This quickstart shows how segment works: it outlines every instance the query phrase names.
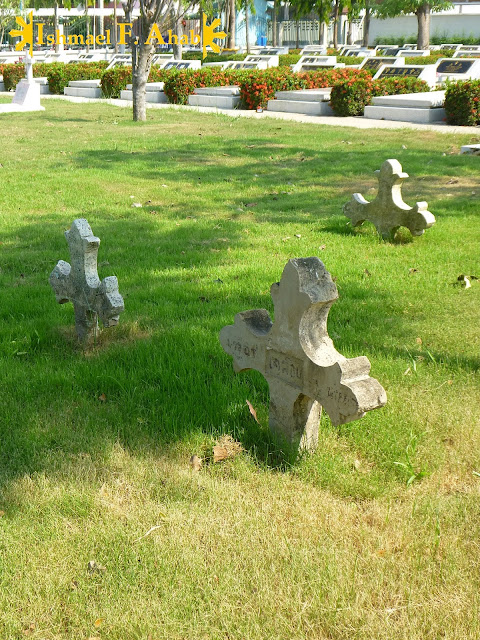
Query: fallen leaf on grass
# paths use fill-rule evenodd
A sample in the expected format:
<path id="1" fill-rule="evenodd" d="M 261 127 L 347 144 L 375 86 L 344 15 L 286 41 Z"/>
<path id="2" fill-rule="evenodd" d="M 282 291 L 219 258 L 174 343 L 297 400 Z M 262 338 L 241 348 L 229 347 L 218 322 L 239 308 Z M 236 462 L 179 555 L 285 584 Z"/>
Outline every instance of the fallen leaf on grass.
<path id="1" fill-rule="evenodd" d="M 324 244 L 319 247 L 320 250 L 324 250 L 326 249 L 326 245 Z"/>
<path id="2" fill-rule="evenodd" d="M 232 458 L 239 454 L 244 450 L 241 444 L 233 439 L 230 435 L 224 435 L 218 440 L 216 445 L 213 448 L 213 459 L 214 463 L 216 463 L 227 459 Z"/>
<path id="3" fill-rule="evenodd" d="M 249 408 L 249 410 L 251 414 L 257 423 L 260 424 L 257 417 L 256 411 L 253 406 L 249 401 L 247 398 L 246 402 Z"/>
<path id="4" fill-rule="evenodd" d="M 95 620 L 94 625 L 97 628 L 99 628 L 102 624 L 104 621 L 104 619 L 102 618 L 97 618 L 99 619 Z"/>
<path id="5" fill-rule="evenodd" d="M 106 401 L 106 396 L 103 392 L 99 397 L 98 400 L 101 402 L 105 403 Z"/>
<path id="6" fill-rule="evenodd" d="M 94 560 L 90 560 L 87 567 L 89 572 L 92 573 L 101 573 L 106 571 L 106 567 L 103 566 L 98 563 Z"/>

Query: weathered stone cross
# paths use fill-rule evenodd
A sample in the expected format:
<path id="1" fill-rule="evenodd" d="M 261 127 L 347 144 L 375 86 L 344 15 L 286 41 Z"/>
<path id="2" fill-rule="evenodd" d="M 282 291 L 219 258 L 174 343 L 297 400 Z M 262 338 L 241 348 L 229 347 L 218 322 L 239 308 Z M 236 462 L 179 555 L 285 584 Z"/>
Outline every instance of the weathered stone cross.
<path id="1" fill-rule="evenodd" d="M 329 273 L 317 257 L 291 259 L 285 266 L 280 283 L 272 284 L 271 293 L 275 310 L 275 323 L 271 319 L 267 310 L 259 309 L 237 313 L 234 325 L 224 327 L 219 334 L 223 349 L 234 358 L 235 372 L 251 369 L 259 370 L 266 377 L 270 391 L 269 427 L 282 433 L 301 448 L 313 450 L 318 445 L 318 429 L 323 405 L 334 426 L 361 418 L 367 411 L 384 406 L 386 402 L 386 393 L 378 381 L 369 377 L 370 363 L 365 356 L 349 359 L 337 352 L 327 332 L 327 319 L 330 308 L 339 295 Z"/>
<path id="2" fill-rule="evenodd" d="M 407 227 L 414 236 L 422 235 L 426 229 L 431 227 L 435 222 L 435 217 L 427 210 L 428 202 L 417 202 L 414 208 L 407 205 L 403 200 L 401 191 L 402 181 L 409 177 L 407 173 L 402 172 L 402 166 L 397 160 L 391 159 L 384 162 L 380 170 L 375 171 L 379 182 L 378 194 L 374 201 L 369 202 L 359 193 L 354 193 L 350 202 L 344 204 L 343 212 L 351 221 L 353 227 L 359 226 L 366 220 L 372 222 L 384 239 L 390 236 L 400 227 Z"/>
<path id="3" fill-rule="evenodd" d="M 97 271 L 97 255 L 100 242 L 99 238 L 95 237 L 86 219 L 76 219 L 65 234 L 70 250 L 72 265 L 62 260 L 59 261 L 50 276 L 49 281 L 55 293 L 57 302 L 61 304 L 71 301 L 74 306 L 76 331 L 78 336 L 81 340 L 87 340 L 94 336 L 98 328 L 98 316 L 102 320 L 103 326 L 108 327 L 116 325 L 119 319 L 119 315 L 124 309 L 123 299 L 118 290 L 118 282 L 116 276 L 110 276 L 100 281 Z"/>

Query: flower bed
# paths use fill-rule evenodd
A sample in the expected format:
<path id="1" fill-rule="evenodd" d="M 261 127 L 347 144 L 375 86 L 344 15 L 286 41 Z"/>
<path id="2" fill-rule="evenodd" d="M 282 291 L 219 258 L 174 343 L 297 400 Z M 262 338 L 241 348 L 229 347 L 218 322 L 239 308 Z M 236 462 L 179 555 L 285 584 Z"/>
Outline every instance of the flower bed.
<path id="1" fill-rule="evenodd" d="M 445 98 L 445 102 L 446 120 L 448 124 L 466 126 L 474 126 L 480 124 L 480 80 L 467 80 L 454 83 L 447 83 Z"/>

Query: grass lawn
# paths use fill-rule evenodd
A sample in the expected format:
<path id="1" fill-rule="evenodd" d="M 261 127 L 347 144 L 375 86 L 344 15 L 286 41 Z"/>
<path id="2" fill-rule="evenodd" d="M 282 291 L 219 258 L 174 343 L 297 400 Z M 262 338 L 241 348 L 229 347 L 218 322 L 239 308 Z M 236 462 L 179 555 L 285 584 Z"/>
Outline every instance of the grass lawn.
<path id="1" fill-rule="evenodd" d="M 480 638 L 480 380 L 480 280 L 467 289 L 452 285 L 460 274 L 480 276 L 480 158 L 456 155 L 473 136 L 399 130 L 366 131 L 166 110 L 149 111 L 146 124 L 134 124 L 129 109 L 47 100 L 45 113 L 0 115 L 0 608 L 0 639 L 147 640 L 196 638 L 214 640 L 464 640 Z M 231 358 L 222 351 L 217 334 L 241 310 L 272 307 L 269 290 L 291 257 L 319 256 L 335 278 L 341 298 L 330 311 L 329 332 L 338 350 L 348 357 L 366 355 L 388 395 L 388 405 L 356 422 L 335 429 L 323 415 L 318 452 L 296 459 L 268 430 L 268 386 L 256 371 L 234 375 Z M 76 217 L 86 217 L 100 242 L 99 277 L 117 274 L 126 309 L 117 327 L 103 332 L 95 345 L 83 351 L 75 341 L 72 305 L 57 305 L 47 280 L 58 259 L 71 260 L 63 232 Z M 341 208 L 355 190 L 372 199 L 377 191 L 374 172 L 386 158 L 397 158 L 410 175 L 403 190 L 406 203 L 426 200 L 438 223 L 413 242 L 406 231 L 391 243 L 380 240 L 371 225 L 352 232 Z M 240 441 L 246 451 L 233 459 L 213 465 L 208 456 L 216 439 L 226 433 Z M 190 455 L 207 458 L 200 472 L 190 469 Z M 256 408 L 260 426 L 250 416 L 246 399 Z"/>

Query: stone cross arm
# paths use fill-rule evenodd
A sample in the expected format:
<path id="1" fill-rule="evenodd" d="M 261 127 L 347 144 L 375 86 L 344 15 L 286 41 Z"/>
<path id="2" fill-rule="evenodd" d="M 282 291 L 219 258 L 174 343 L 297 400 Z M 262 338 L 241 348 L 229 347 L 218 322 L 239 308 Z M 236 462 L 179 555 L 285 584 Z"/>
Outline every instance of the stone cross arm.
<path id="1" fill-rule="evenodd" d="M 401 190 L 402 182 L 409 177 L 407 173 L 403 172 L 401 164 L 395 159 L 385 160 L 380 170 L 375 172 L 378 178 L 379 184 L 377 197 L 371 202 L 367 201 L 360 193 L 354 193 L 350 201 L 344 205 L 343 210 L 345 215 L 350 219 L 352 226 L 358 226 L 367 220 L 373 223 L 382 237 L 387 237 L 393 233 L 400 227 L 407 227 L 414 236 L 422 235 L 426 229 L 431 227 L 435 222 L 435 218 L 432 213 L 428 211 L 428 204 L 424 201 L 416 203 L 416 207 L 411 207 L 403 201 Z"/>
<path id="2" fill-rule="evenodd" d="M 64 233 L 70 248 L 71 258 L 71 265 L 63 260 L 59 261 L 50 276 L 49 281 L 54 291 L 58 303 L 63 304 L 70 301 L 74 304 L 76 328 L 79 338 L 83 340 L 92 336 L 98 328 L 98 317 L 106 328 L 118 324 L 119 315 L 124 309 L 123 299 L 118 290 L 118 282 L 116 276 L 110 276 L 100 281 L 97 271 L 97 257 L 100 240 L 94 236 L 88 222 L 84 219 L 78 219 L 73 222 L 70 230 Z"/>
<path id="3" fill-rule="evenodd" d="M 300 447 L 315 448 L 318 437 L 318 424 L 322 405 L 335 426 L 360 418 L 368 411 L 383 406 L 386 402 L 386 393 L 378 381 L 369 376 L 370 364 L 366 357 L 347 359 L 336 350 L 327 332 L 327 320 L 329 309 L 338 295 L 334 282 L 318 258 L 293 259 L 287 263 L 280 283 L 272 284 L 271 291 L 275 309 L 275 324 L 265 309 L 252 310 L 237 314 L 233 325 L 224 327 L 220 333 L 220 341 L 225 351 L 233 357 L 235 371 L 254 369 L 260 371 L 269 383 L 270 393 L 270 424 L 273 429 L 279 430 L 293 440 L 300 440 Z"/>

